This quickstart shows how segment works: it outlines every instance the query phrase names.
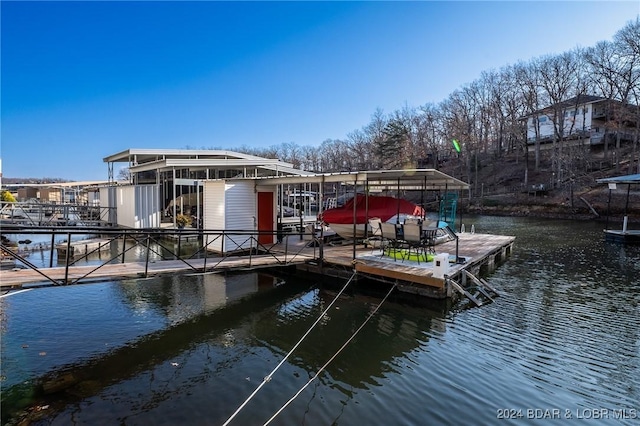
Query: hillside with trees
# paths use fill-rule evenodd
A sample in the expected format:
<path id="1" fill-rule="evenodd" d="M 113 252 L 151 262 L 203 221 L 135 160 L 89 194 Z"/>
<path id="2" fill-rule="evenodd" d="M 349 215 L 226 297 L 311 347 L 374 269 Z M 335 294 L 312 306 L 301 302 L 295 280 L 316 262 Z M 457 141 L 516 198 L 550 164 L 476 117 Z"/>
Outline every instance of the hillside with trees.
<path id="1" fill-rule="evenodd" d="M 389 113 L 376 109 L 368 124 L 351 132 L 343 139 L 328 139 L 315 147 L 286 143 L 266 149 L 243 147 L 233 149 L 246 153 L 284 160 L 306 170 L 325 172 L 425 167 L 439 169 L 469 183 L 472 189 L 467 207 L 480 211 L 524 209 L 528 205 L 542 205 L 541 212 L 557 211 L 557 216 L 593 214 L 586 202 L 591 203 L 601 212 L 607 208 L 601 205 L 607 190 L 596 184 L 595 179 L 617 175 L 640 173 L 640 151 L 638 146 L 640 123 L 640 20 L 636 18 L 616 33 L 611 41 L 602 41 L 591 47 L 575 49 L 558 55 L 549 55 L 483 72 L 476 80 L 455 91 L 438 104 L 430 103 L 417 107 L 404 107 Z M 527 139 L 527 117 L 545 108 L 585 96 L 599 96 L 620 106 L 607 110 L 604 143 L 595 146 L 587 144 L 565 146 L 562 139 L 563 115 L 554 110 L 552 117 L 557 132 L 550 143 L 543 146 L 539 137 L 533 143 Z M 621 141 L 620 137 L 606 137 L 606 132 L 613 136 L 624 124 L 635 129 L 631 141 Z M 532 197 L 526 192 L 533 185 L 544 185 L 548 190 L 546 196 Z M 459 141 L 460 153 L 451 144 L 454 139 Z"/>
<path id="2" fill-rule="evenodd" d="M 439 103 L 429 103 L 416 107 L 406 106 L 388 113 L 376 108 L 368 123 L 346 135 L 344 139 L 328 139 L 316 146 L 301 146 L 293 142 L 265 148 L 243 146 L 225 148 L 254 155 L 282 160 L 309 171 L 326 172 L 410 168 L 435 168 L 470 183 L 471 189 L 461 206 L 469 211 L 517 214 L 548 215 L 559 217 L 593 217 L 595 212 L 606 214 L 608 189 L 596 183 L 596 179 L 640 172 L 640 21 L 637 17 L 617 32 L 610 41 L 601 41 L 591 47 L 578 47 L 562 54 L 544 56 L 482 72 L 477 79 L 456 90 Z M 604 116 L 604 136 L 601 144 L 567 143 L 563 138 L 569 100 L 597 97 L 611 103 Z M 528 138 L 527 118 L 546 109 L 555 130 L 550 140 L 544 141 L 539 132 L 539 124 L 534 127 L 535 139 Z M 625 202 L 614 196 L 614 213 L 622 211 Z M 634 201 L 629 207 L 636 209 L 635 215 L 640 219 L 640 201 Z M 37 183 L 58 181 L 49 178 L 17 181 Z M 631 136 L 623 140 L 620 136 L 623 125 Z M 634 200 L 640 200 L 640 192 L 633 192 Z M 126 179 L 128 171 L 124 172 L 118 179 Z M 459 150 L 452 144 L 455 139 L 459 145 Z M 545 189 L 531 193 L 534 187 Z"/>

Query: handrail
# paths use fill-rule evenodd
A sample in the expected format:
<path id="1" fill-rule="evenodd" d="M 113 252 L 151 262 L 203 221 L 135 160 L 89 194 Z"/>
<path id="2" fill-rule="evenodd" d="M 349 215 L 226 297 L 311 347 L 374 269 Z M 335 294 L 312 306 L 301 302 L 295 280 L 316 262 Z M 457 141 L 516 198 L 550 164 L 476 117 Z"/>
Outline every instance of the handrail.
<path id="1" fill-rule="evenodd" d="M 101 224 L 108 226 L 112 225 L 108 220 L 110 211 L 116 209 L 113 207 L 105 207 L 74 203 L 51 203 L 29 202 L 3 202 L 0 211 L 4 221 L 3 227 L 8 224 L 27 224 L 30 226 L 64 226 L 70 223 L 78 225 Z"/>
<path id="2" fill-rule="evenodd" d="M 150 256 L 151 252 L 162 260 L 178 260 L 188 266 L 191 271 L 205 271 L 218 268 L 226 260 L 248 254 L 249 268 L 253 266 L 253 259 L 257 256 L 269 256 L 276 260 L 276 265 L 284 265 L 294 262 L 305 251 L 306 245 L 302 245 L 296 250 L 290 251 L 291 245 L 288 238 L 283 238 L 284 248 L 281 243 L 265 244 L 260 241 L 260 236 L 269 235 L 275 240 L 281 231 L 235 230 L 212 230 L 167 228 L 161 229 L 142 229 L 102 227 L 47 227 L 14 225 L 2 228 L 2 235 L 20 234 L 39 235 L 51 235 L 51 252 L 50 267 L 52 267 L 56 236 L 66 237 L 67 253 L 64 259 L 59 258 L 58 263 L 63 260 L 65 269 L 63 284 L 75 284 L 89 278 L 96 271 L 120 258 L 125 262 L 125 254 L 137 247 L 143 247 L 143 251 L 138 260 L 145 263 L 145 276 L 147 276 Z M 95 235 L 107 240 L 102 246 L 109 245 L 112 255 L 103 260 L 94 268 L 80 277 L 69 282 L 69 267 L 77 266 L 78 262 L 101 250 L 96 248 L 79 256 L 73 257 L 69 255 L 72 238 L 80 235 L 84 236 Z M 21 262 L 28 268 L 36 271 L 41 275 L 56 284 L 61 282 L 46 275 L 46 268 L 34 265 L 3 244 L 2 249 L 7 255 Z M 194 250 L 185 256 L 180 253 L 181 242 L 188 238 L 192 240 Z M 218 251 L 212 256 L 211 244 L 223 237 L 225 246 L 223 251 Z M 165 237 L 177 238 L 178 244 L 177 250 L 167 246 Z M 189 261 L 197 258 L 204 259 L 202 269 Z M 302 236 L 304 231 L 288 232 L 287 236 Z M 316 258 L 315 243 L 312 257 Z M 207 260 L 216 259 L 208 265 Z M 117 244 L 111 244 L 115 241 L 122 241 Z"/>

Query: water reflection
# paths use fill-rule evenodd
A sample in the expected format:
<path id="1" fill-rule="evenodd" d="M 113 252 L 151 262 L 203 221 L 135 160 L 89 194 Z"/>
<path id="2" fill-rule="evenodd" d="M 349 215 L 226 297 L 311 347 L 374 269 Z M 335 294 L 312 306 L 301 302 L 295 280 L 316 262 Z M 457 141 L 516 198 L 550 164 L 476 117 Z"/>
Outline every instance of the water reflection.
<path id="1" fill-rule="evenodd" d="M 85 397 L 88 389 L 97 389 L 149 368 L 167 357 L 173 357 L 190 344 L 195 337 L 208 334 L 232 321 L 254 303 L 259 307 L 279 299 L 282 295 L 295 290 L 295 286 L 281 286 L 282 279 L 269 275 L 252 273 L 226 276 L 210 274 L 185 277 L 179 276 L 142 280 L 128 280 L 121 283 L 102 283 L 69 287 L 41 289 L 1 299 L 4 326 L 2 339 L 3 415 L 14 408 L 16 401 L 35 392 L 55 393 L 64 390 L 74 395 L 79 392 Z M 244 301 L 241 308 L 232 304 L 258 293 L 268 293 L 263 296 Z M 28 306 L 38 306 L 38 314 L 35 318 Z M 54 308 L 63 302 L 69 303 L 64 310 Z"/>
<path id="2" fill-rule="evenodd" d="M 353 342 L 326 369 L 326 374 L 319 378 L 326 384 L 334 383 L 340 389 L 364 389 L 378 385 L 378 381 L 391 372 L 397 371 L 394 360 L 427 343 L 432 327 L 429 312 L 422 311 L 419 316 L 407 317 L 407 312 L 398 305 L 389 304 L 364 327 Z M 317 371 L 342 345 L 364 321 L 381 300 L 359 296 L 354 297 L 342 297 L 325 316 L 320 324 L 298 348 L 289 361 L 305 371 Z M 253 330 L 256 338 L 283 356 L 290 350 L 305 333 L 315 319 L 333 301 L 334 293 L 316 290 L 294 300 L 265 318 Z M 274 332 L 272 324 L 282 324 L 281 332 Z M 438 322 L 438 328 L 442 328 L 442 322 Z"/>
<path id="3" fill-rule="evenodd" d="M 335 293 L 312 289 L 300 293 L 301 285 L 279 285 L 282 280 L 266 275 L 250 274 L 234 276 L 205 275 L 190 277 L 170 277 L 154 280 L 128 280 L 117 288 L 133 317 L 162 319 L 166 327 L 141 337 L 102 355 L 63 366 L 37 380 L 50 395 L 40 394 L 37 404 L 48 404 L 51 410 L 62 410 L 61 418 L 80 415 L 77 411 L 83 399 L 105 398 L 117 389 L 119 405 L 124 404 L 122 395 L 146 389 L 146 403 L 135 397 L 121 413 L 155 410 L 182 394 L 195 392 L 194 387 L 204 386 L 209 394 L 228 402 L 215 413 L 221 419 L 239 395 L 237 387 L 256 386 L 268 367 L 281 359 L 304 333 L 317 316 L 333 299 Z M 403 368 L 405 355 L 427 344 L 431 328 L 431 318 L 422 308 L 415 308 L 417 316 L 407 317 L 407 307 L 390 304 L 364 328 L 355 341 L 330 366 L 317 384 L 339 391 L 348 399 L 353 397 L 354 391 L 375 388 L 390 374 L 397 373 Z M 292 392 L 299 381 L 305 378 L 305 371 L 316 371 L 360 325 L 380 300 L 364 296 L 342 297 L 324 319 L 322 323 L 297 350 L 286 369 L 297 372 L 295 381 L 286 380 L 283 387 Z M 10 401 L 31 391 L 32 387 L 14 386 L 8 392 Z M 441 318 L 433 328 L 436 334 L 444 332 Z M 211 380 L 227 383 L 221 390 Z M 245 298 L 259 292 L 260 297 Z M 244 298 L 243 303 L 228 304 Z M 235 389 L 228 395 L 223 389 Z"/>
<path id="4" fill-rule="evenodd" d="M 174 240 L 164 239 L 150 241 L 148 253 L 145 239 L 135 243 L 130 237 L 125 242 L 120 238 L 114 238 L 109 245 L 109 250 L 97 251 L 69 260 L 74 266 L 99 265 L 106 262 L 113 263 L 123 263 L 122 253 L 124 249 L 124 262 L 146 261 L 153 262 L 162 260 L 175 259 L 178 253 L 183 257 L 188 257 L 197 251 L 201 245 L 195 242 L 178 242 Z M 51 235 L 11 234 L 7 237 L 15 246 L 18 253 L 31 263 L 38 267 L 63 266 L 67 261 L 65 257 L 59 257 L 55 247 L 66 242 L 69 237 L 74 241 L 101 237 L 97 235 L 73 235 L 59 234 L 55 235 L 52 251 Z M 17 261 L 18 265 L 24 266 L 21 261 Z M 30 241 L 26 245 L 24 241 Z"/>
<path id="5" fill-rule="evenodd" d="M 167 320 L 169 324 L 174 325 L 194 316 L 208 313 L 257 292 L 262 288 L 269 289 L 281 284 L 282 280 L 271 275 L 250 273 L 252 274 L 198 274 L 187 276 L 179 275 L 149 278 L 143 287 L 138 279 L 126 280 L 118 287 L 135 312 L 144 312 L 149 309 L 158 310 Z"/>
<path id="6" fill-rule="evenodd" d="M 503 294 L 496 302 L 478 309 L 461 310 L 447 305 L 420 306 L 397 299 L 388 302 L 317 380 L 276 420 L 276 424 L 494 424 L 497 409 L 637 409 L 640 398 L 640 337 L 638 329 L 640 294 L 640 248 L 604 244 L 602 225 L 517 218 L 466 217 L 467 229 L 517 236 L 512 256 L 487 279 Z M 23 380 L 67 378 L 72 382 L 64 391 L 32 400 L 38 405 L 50 405 L 37 424 L 102 423 L 143 424 L 222 424 L 274 368 L 336 295 L 320 278 L 289 276 L 285 285 L 273 278 L 230 276 L 205 275 L 160 278 L 28 291 L 2 300 L 3 326 L 3 416 L 10 402 L 29 395 Z M 321 323 L 238 417 L 233 424 L 261 424 L 295 394 L 355 331 L 381 299 L 359 290 L 340 298 Z M 605 418 L 599 424 L 634 424 Z"/>

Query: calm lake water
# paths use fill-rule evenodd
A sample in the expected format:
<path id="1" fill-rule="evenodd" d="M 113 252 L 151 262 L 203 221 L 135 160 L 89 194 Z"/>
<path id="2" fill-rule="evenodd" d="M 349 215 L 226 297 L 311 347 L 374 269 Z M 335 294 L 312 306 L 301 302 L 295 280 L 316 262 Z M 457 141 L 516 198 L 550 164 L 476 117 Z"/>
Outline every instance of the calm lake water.
<path id="1" fill-rule="evenodd" d="M 591 419 L 592 424 L 640 424 L 640 247 L 624 247 L 603 242 L 602 224 L 520 218 L 464 217 L 466 229 L 517 236 L 513 254 L 487 280 L 504 294 L 494 304 L 468 310 L 442 303 L 415 305 L 391 297 L 341 354 L 271 423 L 281 425 L 379 424 L 402 425 L 526 423 L 558 423 L 558 419 L 538 419 L 548 417 Z M 26 406 L 42 416 L 32 424 L 221 425 L 245 401 L 333 300 L 336 290 L 324 290 L 322 278 L 294 277 L 276 278 L 267 274 L 178 276 L 29 290 L 0 299 L 2 326 L 2 421 L 11 423 L 13 411 Z M 330 359 L 383 299 L 351 290 L 340 299 L 266 385 L 249 402 L 231 424 L 240 425 L 264 424 Z M 74 384 L 65 391 L 44 396 L 32 389 L 43 382 L 47 388 Z"/>

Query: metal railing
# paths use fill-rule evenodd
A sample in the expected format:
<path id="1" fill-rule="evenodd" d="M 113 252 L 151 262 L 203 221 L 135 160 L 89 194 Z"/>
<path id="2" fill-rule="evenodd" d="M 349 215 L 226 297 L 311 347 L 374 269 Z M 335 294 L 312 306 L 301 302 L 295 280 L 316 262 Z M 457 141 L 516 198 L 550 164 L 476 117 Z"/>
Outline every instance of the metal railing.
<path id="1" fill-rule="evenodd" d="M 29 201 L 31 202 L 3 202 L 0 208 L 0 217 L 4 224 L 10 224 L 34 226 L 112 226 L 109 220 L 110 216 L 110 211 L 116 209 L 111 207 L 103 207 L 84 204 L 64 203 L 66 204 L 44 203 Z"/>
<path id="2" fill-rule="evenodd" d="M 272 266 L 280 266 L 316 259 L 322 252 L 322 240 L 311 235 L 311 240 L 303 240 L 303 232 L 225 230 L 104 228 L 100 227 L 55 227 L 11 226 L 2 230 L 3 235 L 51 235 L 51 244 L 47 245 L 49 252 L 49 268 L 53 268 L 54 250 L 60 248 L 65 254 L 63 259 L 58 258 L 58 267 L 63 263 L 65 270 L 63 279 L 52 278 L 48 268 L 31 263 L 16 247 L 9 245 L 5 239 L 0 245 L 3 256 L 21 262 L 24 266 L 37 272 L 55 285 L 75 284 L 90 278 L 93 274 L 108 264 L 126 263 L 125 255 L 137 248 L 144 248 L 132 262 L 144 263 L 144 278 L 148 275 L 151 256 L 156 260 L 177 260 L 192 272 L 203 272 L 215 270 L 231 260 L 243 259 L 242 268 L 252 268 L 254 259 L 259 257 L 272 259 Z M 103 250 L 105 246 L 109 246 L 109 255 L 104 259 L 99 259 L 100 263 L 80 277 L 70 280 L 70 269 L 82 261 Z M 74 242 L 73 237 L 90 235 L 106 240 L 93 249 L 85 251 L 78 256 L 73 256 L 70 249 Z M 269 236 L 270 241 L 279 241 L 274 243 L 261 243 L 262 236 Z M 60 237 L 64 237 L 64 242 L 56 244 Z M 182 254 L 187 243 L 188 253 Z M 212 248 L 217 243 L 222 250 Z"/>

